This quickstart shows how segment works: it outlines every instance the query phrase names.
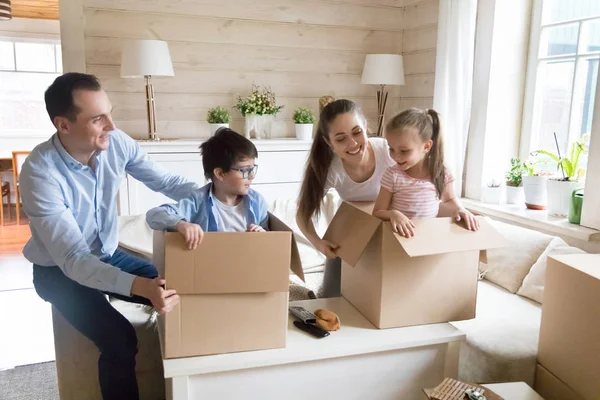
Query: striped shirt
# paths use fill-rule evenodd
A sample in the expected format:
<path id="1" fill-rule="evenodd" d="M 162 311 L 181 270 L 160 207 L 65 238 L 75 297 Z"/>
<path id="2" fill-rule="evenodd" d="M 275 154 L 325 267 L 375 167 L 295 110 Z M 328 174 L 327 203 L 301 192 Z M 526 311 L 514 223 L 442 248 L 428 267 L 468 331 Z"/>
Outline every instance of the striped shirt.
<path id="1" fill-rule="evenodd" d="M 434 218 L 438 215 L 440 199 L 432 181 L 428 179 L 418 179 L 410 176 L 397 164 L 386 170 L 382 178 L 381 186 L 393 194 L 390 209 L 399 211 L 409 218 Z M 447 169 L 446 171 L 445 184 L 447 185 L 455 180 Z"/>

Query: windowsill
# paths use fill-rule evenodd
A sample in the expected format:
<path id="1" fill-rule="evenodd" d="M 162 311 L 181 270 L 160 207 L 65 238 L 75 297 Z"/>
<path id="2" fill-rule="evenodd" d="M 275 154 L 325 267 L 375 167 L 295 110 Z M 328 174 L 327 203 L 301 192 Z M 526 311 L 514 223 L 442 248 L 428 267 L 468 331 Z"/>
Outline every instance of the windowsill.
<path id="1" fill-rule="evenodd" d="M 572 224 L 565 218 L 549 216 L 545 210 L 529 210 L 524 205 L 496 204 L 490 204 L 462 197 L 461 202 L 468 210 L 474 213 L 491 217 L 521 226 L 527 228 L 545 231 L 557 235 L 564 236 L 583 241 L 600 241 L 600 231 L 578 225 Z"/>

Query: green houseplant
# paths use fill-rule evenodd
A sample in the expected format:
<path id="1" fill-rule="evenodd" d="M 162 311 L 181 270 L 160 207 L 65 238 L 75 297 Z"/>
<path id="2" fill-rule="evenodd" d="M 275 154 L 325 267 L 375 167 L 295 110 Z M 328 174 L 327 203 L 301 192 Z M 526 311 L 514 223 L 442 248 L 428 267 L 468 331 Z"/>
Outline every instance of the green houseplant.
<path id="1" fill-rule="evenodd" d="M 231 115 L 229 111 L 225 108 L 220 106 L 208 109 L 206 118 L 208 123 L 210 124 L 211 134 L 212 135 L 221 127 L 229 127 L 231 120 Z"/>
<path id="2" fill-rule="evenodd" d="M 316 119 L 314 114 L 311 109 L 307 108 L 299 107 L 294 110 L 293 117 L 295 124 L 296 138 L 299 140 L 311 140 L 312 136 L 313 129 L 313 125 Z"/>
<path id="3" fill-rule="evenodd" d="M 526 172 L 526 165 L 518 158 L 512 158 L 510 169 L 505 173 L 506 183 L 506 200 L 508 204 L 522 204 L 524 201 L 523 176 Z"/>
<path id="4" fill-rule="evenodd" d="M 562 157 L 558 149 L 556 154 L 546 150 L 537 150 L 531 153 L 534 156 L 544 156 L 549 157 L 550 161 L 556 164 L 560 174 L 556 177 L 549 179 L 547 185 L 548 213 L 553 216 L 563 217 L 567 217 L 572 196 L 573 191 L 582 188 L 585 184 L 580 180 L 585 174 L 585 169 L 580 167 L 580 163 L 581 155 L 587 153 L 587 146 L 590 134 L 586 134 L 570 145 L 568 153 L 566 157 Z M 543 160 L 538 162 L 545 162 Z"/>

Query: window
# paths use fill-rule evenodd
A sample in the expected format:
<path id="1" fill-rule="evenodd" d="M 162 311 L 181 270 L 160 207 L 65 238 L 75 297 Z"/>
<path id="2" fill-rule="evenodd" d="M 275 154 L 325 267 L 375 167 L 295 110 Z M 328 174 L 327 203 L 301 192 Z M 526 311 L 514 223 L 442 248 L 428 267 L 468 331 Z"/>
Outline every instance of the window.
<path id="1" fill-rule="evenodd" d="M 62 71 L 61 49 L 58 41 L 42 40 L 35 41 L 29 40 L 12 39 L 0 39 L 0 136 L 50 136 L 55 130 L 46 112 L 44 100 L 44 93 L 47 88 Z"/>
<path id="2" fill-rule="evenodd" d="M 591 126 L 597 81 L 600 55 L 600 0 L 535 0 L 528 70 L 526 99 L 524 112 L 521 151 L 522 158 L 526 158 L 532 150 L 543 149 L 557 153 L 557 142 L 562 156 L 566 154 L 569 144 L 591 131 Z M 555 142 L 554 132 L 557 138 Z"/>

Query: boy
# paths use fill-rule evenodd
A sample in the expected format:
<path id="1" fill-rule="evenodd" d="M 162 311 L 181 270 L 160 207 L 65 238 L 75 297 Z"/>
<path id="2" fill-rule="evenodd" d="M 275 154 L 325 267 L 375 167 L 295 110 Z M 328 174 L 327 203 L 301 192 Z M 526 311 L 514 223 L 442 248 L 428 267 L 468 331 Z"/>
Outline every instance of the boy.
<path id="1" fill-rule="evenodd" d="M 220 128 L 214 135 L 200 146 L 205 177 L 212 181 L 175 204 L 165 204 L 147 211 L 146 221 L 153 230 L 171 230 L 180 232 L 185 238 L 189 248 L 194 250 L 201 242 L 205 232 L 263 232 L 267 229 L 268 215 L 265 199 L 258 193 L 249 187 L 256 174 L 258 167 L 255 163 L 258 153 L 252 142 L 229 128 Z"/>

